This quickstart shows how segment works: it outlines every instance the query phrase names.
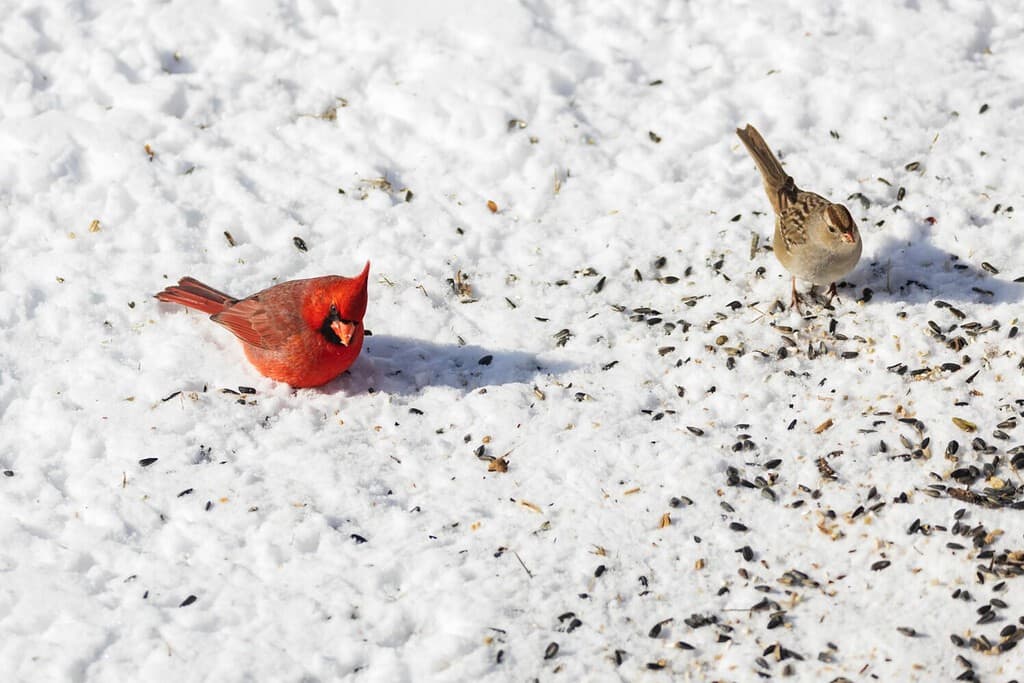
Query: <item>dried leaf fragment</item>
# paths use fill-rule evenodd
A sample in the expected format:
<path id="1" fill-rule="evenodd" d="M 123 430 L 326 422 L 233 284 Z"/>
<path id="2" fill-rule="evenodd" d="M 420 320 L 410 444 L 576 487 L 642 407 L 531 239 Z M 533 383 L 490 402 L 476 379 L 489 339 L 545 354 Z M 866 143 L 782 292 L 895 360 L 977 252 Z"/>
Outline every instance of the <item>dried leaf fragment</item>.
<path id="1" fill-rule="evenodd" d="M 525 500 L 521 500 L 520 505 L 536 513 L 543 514 L 541 508 L 537 505 L 531 502 Z"/>

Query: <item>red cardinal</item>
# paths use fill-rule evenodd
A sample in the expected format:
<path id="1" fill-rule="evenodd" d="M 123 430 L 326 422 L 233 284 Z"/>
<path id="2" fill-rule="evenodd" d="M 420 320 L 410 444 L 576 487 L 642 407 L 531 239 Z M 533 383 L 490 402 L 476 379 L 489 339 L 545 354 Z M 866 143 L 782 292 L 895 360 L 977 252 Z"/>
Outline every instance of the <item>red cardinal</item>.
<path id="1" fill-rule="evenodd" d="M 268 377 L 296 387 L 312 387 L 321 385 L 336 377 L 352 365 L 361 350 L 364 334 L 362 321 L 367 305 L 367 282 L 370 265 L 368 261 L 361 274 L 353 278 L 330 276 L 284 282 L 239 300 L 189 277 L 182 278 L 176 286 L 170 286 L 155 296 L 160 301 L 179 304 L 211 314 L 211 320 L 226 327 L 241 340 L 246 356 L 259 372 Z"/>

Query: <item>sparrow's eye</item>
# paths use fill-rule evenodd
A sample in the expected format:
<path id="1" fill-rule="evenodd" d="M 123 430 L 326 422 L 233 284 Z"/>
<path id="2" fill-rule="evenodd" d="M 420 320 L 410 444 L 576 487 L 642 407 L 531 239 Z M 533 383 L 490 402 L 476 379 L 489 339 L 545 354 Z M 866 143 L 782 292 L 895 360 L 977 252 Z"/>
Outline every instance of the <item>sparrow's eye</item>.
<path id="1" fill-rule="evenodd" d="M 837 228 L 833 225 L 827 225 L 828 229 L 831 233 L 835 233 L 837 232 Z"/>

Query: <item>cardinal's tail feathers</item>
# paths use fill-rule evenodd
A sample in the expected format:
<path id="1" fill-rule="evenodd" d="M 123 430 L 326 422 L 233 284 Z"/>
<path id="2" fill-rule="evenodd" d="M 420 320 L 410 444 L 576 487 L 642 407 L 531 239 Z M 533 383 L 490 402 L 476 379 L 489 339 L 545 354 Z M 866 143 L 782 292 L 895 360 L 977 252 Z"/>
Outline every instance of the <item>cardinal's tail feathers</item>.
<path id="1" fill-rule="evenodd" d="M 199 310 L 208 314 L 215 314 L 224 310 L 225 306 L 235 301 L 235 299 L 190 277 L 180 279 L 178 285 L 169 287 L 157 294 L 156 298 L 161 302 L 175 303 Z"/>

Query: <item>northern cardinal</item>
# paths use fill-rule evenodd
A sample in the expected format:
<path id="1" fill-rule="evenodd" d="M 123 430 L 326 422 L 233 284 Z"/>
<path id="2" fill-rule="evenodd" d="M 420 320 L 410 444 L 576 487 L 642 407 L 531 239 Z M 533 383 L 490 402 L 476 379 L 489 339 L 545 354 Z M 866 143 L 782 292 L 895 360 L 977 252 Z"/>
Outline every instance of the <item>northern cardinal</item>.
<path id="1" fill-rule="evenodd" d="M 351 366 L 360 352 L 364 336 L 363 319 L 367 304 L 367 282 L 370 265 L 369 261 L 357 277 L 328 276 L 284 282 L 242 299 L 236 299 L 187 276 L 155 296 L 162 302 L 176 303 L 208 313 L 213 321 L 228 328 L 242 343 L 246 356 L 261 374 L 296 387 L 315 387 L 330 381 Z"/>

